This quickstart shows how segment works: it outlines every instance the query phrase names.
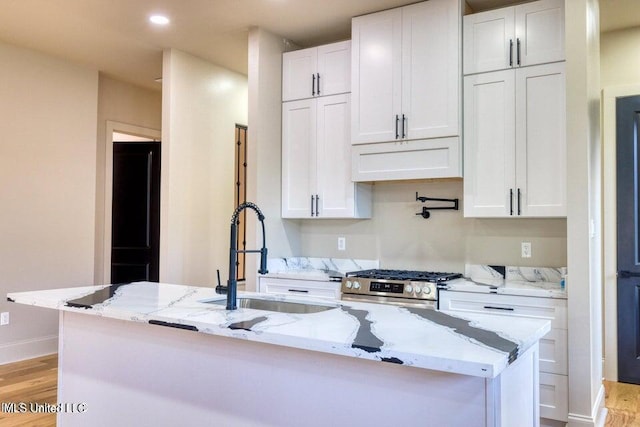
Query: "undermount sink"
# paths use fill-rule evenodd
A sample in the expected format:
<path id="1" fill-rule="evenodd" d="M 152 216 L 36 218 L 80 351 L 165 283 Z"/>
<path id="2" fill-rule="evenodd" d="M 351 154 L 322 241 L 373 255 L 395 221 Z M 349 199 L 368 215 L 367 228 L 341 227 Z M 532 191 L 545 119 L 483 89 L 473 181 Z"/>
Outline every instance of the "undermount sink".
<path id="1" fill-rule="evenodd" d="M 308 314 L 321 312 L 337 308 L 338 306 L 289 302 L 285 301 L 280 301 L 252 298 L 237 298 L 237 304 L 238 308 L 246 308 L 258 310 L 297 314 Z M 226 299 L 217 300 L 203 301 L 205 303 L 226 306 Z"/>

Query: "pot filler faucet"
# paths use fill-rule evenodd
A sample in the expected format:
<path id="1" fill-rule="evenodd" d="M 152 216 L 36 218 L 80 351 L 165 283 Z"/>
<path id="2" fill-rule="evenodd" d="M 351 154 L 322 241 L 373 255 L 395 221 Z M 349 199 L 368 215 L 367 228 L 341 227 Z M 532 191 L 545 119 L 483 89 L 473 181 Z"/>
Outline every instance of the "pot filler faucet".
<path id="1" fill-rule="evenodd" d="M 264 274 L 268 273 L 267 266 L 267 253 L 264 221 L 265 217 L 257 205 L 251 202 L 245 202 L 238 206 L 235 210 L 232 216 L 231 221 L 229 271 L 229 277 L 226 288 L 227 297 L 227 301 L 226 310 L 235 310 L 237 307 L 237 280 L 236 273 L 238 253 L 261 253 L 260 264 L 260 268 L 257 273 Z M 237 245 L 237 233 L 238 217 L 241 211 L 248 208 L 252 209 L 257 215 L 262 227 L 262 248 L 254 250 L 238 250 Z M 219 285 L 216 289 L 218 293 L 224 293 L 225 287 Z"/>

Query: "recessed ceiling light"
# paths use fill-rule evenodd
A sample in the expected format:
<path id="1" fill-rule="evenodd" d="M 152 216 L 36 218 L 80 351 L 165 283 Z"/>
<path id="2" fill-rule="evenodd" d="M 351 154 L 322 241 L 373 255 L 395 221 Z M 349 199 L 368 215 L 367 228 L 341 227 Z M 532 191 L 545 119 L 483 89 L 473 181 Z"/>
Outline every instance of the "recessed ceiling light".
<path id="1" fill-rule="evenodd" d="M 169 24 L 170 21 L 168 17 L 161 15 L 153 15 L 149 17 L 149 21 L 152 23 L 159 25 L 165 25 Z"/>

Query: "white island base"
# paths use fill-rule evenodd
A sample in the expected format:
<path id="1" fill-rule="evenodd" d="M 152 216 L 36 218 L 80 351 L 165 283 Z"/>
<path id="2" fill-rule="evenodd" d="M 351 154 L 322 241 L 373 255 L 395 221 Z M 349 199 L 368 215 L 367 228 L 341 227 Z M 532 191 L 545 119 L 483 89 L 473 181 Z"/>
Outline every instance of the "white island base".
<path id="1" fill-rule="evenodd" d="M 494 379 L 449 373 L 249 341 L 142 323 L 61 311 L 60 324 L 58 403 L 87 403 L 84 413 L 58 413 L 58 426 L 228 426 L 233 427 L 256 426 L 431 426 L 438 427 L 507 426 L 538 426 L 538 344 L 533 345 Z"/>

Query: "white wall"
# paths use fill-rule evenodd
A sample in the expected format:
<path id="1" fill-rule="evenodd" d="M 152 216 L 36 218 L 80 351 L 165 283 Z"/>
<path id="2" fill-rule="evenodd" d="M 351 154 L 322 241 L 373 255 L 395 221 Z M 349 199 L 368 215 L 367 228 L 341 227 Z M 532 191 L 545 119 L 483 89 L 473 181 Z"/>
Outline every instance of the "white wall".
<path id="1" fill-rule="evenodd" d="M 104 282 L 105 198 L 105 166 L 107 162 L 106 158 L 107 122 L 112 121 L 145 128 L 160 130 L 162 113 L 162 96 L 160 90 L 154 91 L 110 78 L 100 73 L 99 80 L 99 87 L 97 129 L 97 150 L 96 165 L 97 169 L 96 184 L 96 234 L 95 245 L 96 257 L 94 282 L 99 285 Z"/>
<path id="2" fill-rule="evenodd" d="M 265 215 L 266 238 L 270 257 L 282 257 L 300 254 L 299 226 L 294 222 L 280 219 L 281 205 L 281 135 L 282 53 L 292 46 L 287 40 L 259 28 L 251 28 L 249 35 L 248 67 L 249 71 L 249 119 L 248 142 L 247 200 L 256 202 Z M 258 248 L 261 243 L 261 230 L 249 213 L 247 225 L 247 249 Z M 259 257 L 249 255 L 246 259 L 246 286 L 249 291 L 255 289 Z"/>
<path id="3" fill-rule="evenodd" d="M 567 101 L 568 181 L 568 213 L 567 222 L 569 286 L 568 312 L 569 376 L 569 426 L 596 425 L 603 421 L 601 409 L 604 403 L 604 390 L 602 384 L 602 298 L 601 291 L 602 269 L 601 232 L 600 86 L 599 11 L 598 0 L 567 0 L 565 4 L 566 10 L 567 74 Z"/>
<path id="4" fill-rule="evenodd" d="M 161 244 L 160 261 L 160 281 L 172 283 L 211 286 L 216 284 L 216 268 L 220 269 L 223 282 L 227 277 L 230 220 L 233 210 L 235 123 L 247 124 L 247 81 L 246 77 L 175 49 L 164 51 L 163 67 L 162 110 Z"/>
<path id="5" fill-rule="evenodd" d="M 10 311 L 11 325 L 0 327 L 0 364 L 56 351 L 58 326 L 57 313 L 8 303 L 4 297 L 9 292 L 76 286 L 92 284 L 94 275 L 94 259 L 96 128 L 98 97 L 98 72 L 28 50 L 0 43 L 0 164 L 0 294 L 0 311 Z"/>
<path id="6" fill-rule="evenodd" d="M 632 28 L 609 32 L 602 34 L 601 43 L 601 87 L 604 88 L 612 86 L 616 86 L 636 84 L 640 82 L 640 75 L 637 70 L 640 69 L 640 27 Z"/>
<path id="7" fill-rule="evenodd" d="M 369 220 L 299 220 L 301 237 L 301 255 L 379 259 L 382 267 L 464 272 L 464 263 L 475 263 L 499 265 L 545 266 L 566 266 L 566 219 L 484 219 L 464 218 L 462 213 L 463 191 L 461 180 L 425 180 L 408 182 L 375 182 L 373 193 L 373 218 Z M 415 200 L 416 191 L 421 196 L 441 198 L 458 198 L 460 202 L 460 211 L 432 211 L 429 220 L 415 214 L 421 211 L 423 204 Z M 532 258 L 521 258 L 521 245 L 523 241 L 532 242 Z M 337 236 L 346 236 L 346 251 L 337 251 Z"/>

